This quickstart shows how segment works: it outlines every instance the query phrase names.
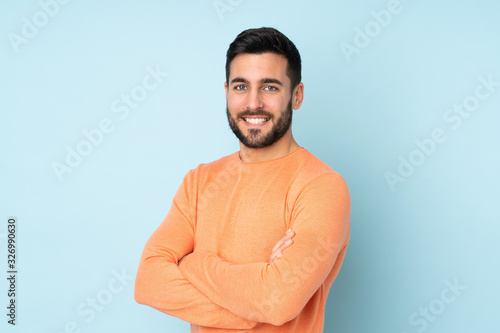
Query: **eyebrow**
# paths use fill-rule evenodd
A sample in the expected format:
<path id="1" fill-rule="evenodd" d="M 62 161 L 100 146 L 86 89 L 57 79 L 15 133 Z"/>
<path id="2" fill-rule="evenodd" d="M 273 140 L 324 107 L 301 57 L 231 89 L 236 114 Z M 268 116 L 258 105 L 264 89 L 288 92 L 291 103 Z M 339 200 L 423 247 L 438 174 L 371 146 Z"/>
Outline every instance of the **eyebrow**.
<path id="1" fill-rule="evenodd" d="M 265 79 L 261 79 L 260 82 L 261 84 L 272 83 L 277 84 L 281 86 L 283 86 L 283 84 L 280 80 L 272 78 L 263 78 Z M 231 80 L 231 84 L 236 83 L 242 83 L 249 84 L 249 81 L 241 77 L 236 77 Z"/>

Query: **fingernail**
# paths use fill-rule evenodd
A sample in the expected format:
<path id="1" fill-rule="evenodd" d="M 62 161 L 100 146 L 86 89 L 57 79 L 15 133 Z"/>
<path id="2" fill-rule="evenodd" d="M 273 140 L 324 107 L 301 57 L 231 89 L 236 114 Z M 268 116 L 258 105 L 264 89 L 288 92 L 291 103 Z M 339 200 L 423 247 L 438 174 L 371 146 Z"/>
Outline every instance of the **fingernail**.
<path id="1" fill-rule="evenodd" d="M 293 233 L 291 229 L 288 229 L 286 233 L 287 234 L 292 234 Z"/>
<path id="2" fill-rule="evenodd" d="M 291 244 L 291 240 L 287 240 L 284 244 L 286 245 L 290 245 Z"/>

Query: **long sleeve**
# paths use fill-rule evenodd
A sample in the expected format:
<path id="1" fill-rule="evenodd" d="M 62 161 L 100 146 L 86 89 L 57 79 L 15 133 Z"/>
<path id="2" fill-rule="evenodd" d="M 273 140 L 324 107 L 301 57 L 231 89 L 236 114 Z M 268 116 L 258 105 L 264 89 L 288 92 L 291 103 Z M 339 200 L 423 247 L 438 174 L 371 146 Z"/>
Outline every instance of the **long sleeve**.
<path id="1" fill-rule="evenodd" d="M 209 252 L 195 251 L 184 259 L 179 267 L 182 274 L 197 288 L 217 304 L 244 318 L 272 324 L 278 326 L 293 319 L 299 314 L 311 297 L 327 279 L 332 282 L 340 269 L 345 253 L 349 237 L 350 197 L 346 183 L 337 173 L 328 173 L 320 176 L 305 185 L 294 205 L 291 217 L 291 226 L 295 233 L 293 244 L 285 250 L 282 256 L 272 264 L 262 262 L 239 264 L 228 262 Z M 255 232 L 265 232 L 265 230 L 255 230 Z"/>
<path id="2" fill-rule="evenodd" d="M 181 258 L 192 251 L 194 246 L 194 226 L 192 208 L 189 201 L 194 186 L 189 179 L 189 172 L 174 198 L 172 206 L 166 218 L 149 239 L 146 244 L 140 261 L 135 284 L 135 298 L 138 303 L 148 305 L 160 311 L 194 324 L 211 327 L 237 329 L 248 329 L 254 327 L 257 323 L 238 317 L 226 309 L 214 303 L 183 277 L 179 270 L 178 263 Z"/>

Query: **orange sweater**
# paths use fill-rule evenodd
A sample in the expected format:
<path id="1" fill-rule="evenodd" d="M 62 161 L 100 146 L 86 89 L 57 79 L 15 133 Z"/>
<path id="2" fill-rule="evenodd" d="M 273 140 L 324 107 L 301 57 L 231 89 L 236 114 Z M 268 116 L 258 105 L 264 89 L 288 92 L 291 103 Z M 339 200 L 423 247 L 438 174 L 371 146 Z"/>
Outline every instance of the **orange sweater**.
<path id="1" fill-rule="evenodd" d="M 340 270 L 349 238 L 350 199 L 348 189 L 342 177 L 301 146 L 287 155 L 273 160 L 258 162 L 243 162 L 236 153 L 189 171 L 174 198 L 172 206 L 166 218 L 147 242 L 140 261 L 135 287 L 136 301 L 191 323 L 191 332 L 232 332 L 236 329 L 251 332 L 323 332 L 324 310 L 330 286 Z M 268 265 L 268 259 L 273 247 L 290 227 L 295 233 L 292 246 L 284 250 L 282 257 Z"/>

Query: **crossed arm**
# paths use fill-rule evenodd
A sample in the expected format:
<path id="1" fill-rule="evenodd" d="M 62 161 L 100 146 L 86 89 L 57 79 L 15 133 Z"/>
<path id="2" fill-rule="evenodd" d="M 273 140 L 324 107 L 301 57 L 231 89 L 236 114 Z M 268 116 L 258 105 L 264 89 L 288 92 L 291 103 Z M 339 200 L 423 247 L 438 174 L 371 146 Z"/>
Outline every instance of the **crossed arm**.
<path id="1" fill-rule="evenodd" d="M 325 280 L 334 270 L 334 277 L 340 268 L 349 236 L 349 218 L 350 204 L 348 191 L 344 181 L 339 175 L 328 174 L 318 178 L 307 187 L 294 207 L 292 216 L 294 233 L 285 234 L 274 248 L 267 262 L 240 264 L 226 262 L 212 253 L 205 253 L 194 249 L 194 229 L 189 214 L 187 185 L 183 184 L 177 193 L 168 216 L 147 242 L 137 274 L 135 296 L 137 301 L 189 322 L 203 326 L 238 329 L 246 329 L 254 327 L 260 322 L 280 325 L 296 317 Z M 288 249 L 293 238 L 293 245 Z"/>
<path id="2" fill-rule="evenodd" d="M 241 317 L 216 304 L 191 284 L 181 273 L 178 266 L 180 260 L 193 251 L 194 243 L 194 231 L 192 226 L 185 206 L 187 197 L 186 187 L 183 183 L 176 194 L 171 209 L 163 222 L 147 241 L 140 262 L 136 278 L 134 295 L 137 302 L 143 304 L 148 305 L 158 310 L 191 323 L 203 326 L 233 329 L 247 329 L 255 327 L 258 323 Z M 269 259 L 269 263 L 274 262 L 281 254 L 286 247 L 290 246 L 293 233 L 287 233 L 275 246 Z"/>
<path id="3" fill-rule="evenodd" d="M 182 274 L 199 290 L 217 304 L 244 318 L 273 325 L 280 326 L 298 316 L 312 297 L 324 283 L 328 281 L 323 290 L 325 298 L 330 284 L 336 276 L 344 258 L 349 236 L 349 215 L 350 209 L 349 196 L 343 179 L 330 173 L 319 177 L 303 190 L 300 197 L 295 201 L 291 219 L 291 225 L 295 233 L 292 246 L 284 251 L 282 256 L 271 264 L 263 262 L 239 264 L 226 261 L 212 253 L 196 250 L 185 258 L 179 267 Z"/>

